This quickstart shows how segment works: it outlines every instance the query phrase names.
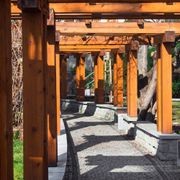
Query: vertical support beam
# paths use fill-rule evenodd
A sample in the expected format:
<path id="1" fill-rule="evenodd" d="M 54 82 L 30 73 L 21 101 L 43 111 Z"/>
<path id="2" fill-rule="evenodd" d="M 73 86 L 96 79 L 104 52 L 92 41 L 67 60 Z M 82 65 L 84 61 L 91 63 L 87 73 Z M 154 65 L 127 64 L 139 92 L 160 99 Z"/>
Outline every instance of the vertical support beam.
<path id="1" fill-rule="evenodd" d="M 104 89 L 104 64 L 103 57 L 99 55 L 98 54 L 97 61 L 97 69 L 96 71 L 97 75 L 96 73 L 97 78 L 95 83 L 96 83 L 97 88 L 95 90 L 95 99 L 96 103 L 101 104 L 105 103 L 104 102 L 104 98 L 105 94 Z"/>
<path id="2" fill-rule="evenodd" d="M 162 133 L 164 134 L 168 134 L 172 133 L 172 57 L 171 52 L 172 44 L 174 44 L 175 38 L 175 32 L 171 31 L 166 31 L 163 36 L 159 36 L 155 38 L 155 44 L 158 44 L 158 51 L 159 53 L 157 67 L 157 75 L 158 73 L 157 82 L 157 116 L 158 114 L 157 121 L 157 130 Z"/>
<path id="3" fill-rule="evenodd" d="M 61 55 L 60 58 L 60 69 L 61 67 L 60 71 L 60 75 L 61 73 L 60 78 L 60 87 L 61 91 L 60 89 L 61 94 L 60 94 L 62 99 L 65 99 L 67 96 L 67 60 L 65 55 Z"/>
<path id="4" fill-rule="evenodd" d="M 160 48 L 161 56 L 160 63 L 159 61 L 158 66 L 158 88 L 159 86 L 157 95 L 161 94 L 158 98 L 158 116 L 159 114 L 158 121 L 158 131 L 165 134 L 170 133 L 172 133 L 172 63 L 171 48 L 171 44 L 169 43 L 162 43 Z"/>
<path id="5" fill-rule="evenodd" d="M 11 56 L 11 26 L 10 15 L 11 17 L 10 8 L 10 1 L 8 0 L 1 0 L 0 3 L 0 25 L 1 23 L 0 30 L 0 103 L 1 101 L 0 106 L 1 111 L 0 112 L 0 179 L 3 180 L 12 180 L 13 178 L 13 167 L 12 136 L 12 77 Z"/>
<path id="6" fill-rule="evenodd" d="M 97 62 L 97 57 L 95 54 L 94 65 L 94 93 L 98 87 L 98 75 Z"/>
<path id="7" fill-rule="evenodd" d="M 47 54 L 46 41 L 46 28 L 47 20 L 46 15 L 43 14 L 43 11 L 39 10 L 34 11 L 23 9 L 22 15 L 23 49 L 23 59 L 24 79 L 23 77 L 24 85 L 24 141 L 24 179 L 28 180 L 33 179 L 44 180 L 48 179 L 47 153 L 47 132 L 46 109 L 46 104 L 45 100 L 46 95 L 45 90 L 45 70 Z M 43 0 L 41 6 L 41 8 L 45 3 Z"/>
<path id="8" fill-rule="evenodd" d="M 56 71 L 55 64 L 56 62 L 55 57 L 56 59 L 55 52 L 55 26 L 51 25 L 53 26 L 48 25 L 47 28 L 47 55 L 46 74 L 46 90 L 47 88 L 46 95 L 46 107 L 47 117 L 48 137 L 48 165 L 51 166 L 56 166 L 57 164 L 57 112 L 56 89 Z"/>
<path id="9" fill-rule="evenodd" d="M 61 105 L 60 100 L 61 102 L 60 95 L 60 61 L 59 46 L 59 41 L 56 41 L 55 47 L 56 51 L 55 63 L 56 73 L 56 109 L 57 113 L 56 111 L 57 115 L 57 135 L 60 135 L 60 131 L 61 127 L 60 128 L 61 123 L 60 125 L 61 109 Z"/>
<path id="10" fill-rule="evenodd" d="M 134 51 L 128 51 L 128 56 L 127 73 L 127 101 L 128 115 L 132 117 L 136 117 L 137 115 L 137 51 L 132 50 Z"/>
<path id="11" fill-rule="evenodd" d="M 117 76 L 117 54 L 114 60 L 113 69 L 113 102 L 114 106 L 117 106 L 117 79 L 118 81 Z"/>
<path id="12" fill-rule="evenodd" d="M 116 58 L 117 63 L 116 61 L 117 71 L 117 87 L 116 85 L 117 89 L 117 105 L 118 107 L 122 107 L 123 105 L 123 64 L 122 53 L 117 53 Z"/>
<path id="13" fill-rule="evenodd" d="M 161 45 L 157 46 L 157 55 L 158 53 L 157 58 L 157 88 L 156 93 L 157 91 L 156 95 L 157 93 L 157 129 L 160 133 L 162 130 L 162 124 L 161 109 L 161 91 L 162 93 L 161 84 L 161 61 L 160 54 L 161 54 L 160 50 L 160 46 Z"/>
<path id="14" fill-rule="evenodd" d="M 76 83 L 77 87 L 75 88 L 77 88 L 76 93 L 77 91 L 77 97 L 76 97 L 78 101 L 83 101 L 85 98 L 85 58 L 81 55 L 77 55 L 76 58 L 77 56 L 76 63 Z"/>
<path id="15" fill-rule="evenodd" d="M 127 110 L 127 114 L 129 114 L 130 110 L 130 101 L 128 100 L 130 100 L 129 96 L 130 97 L 129 93 L 130 91 L 130 85 L 129 87 L 130 81 L 130 65 L 129 61 L 130 57 L 130 52 L 128 48 L 127 48 L 126 52 L 127 62 L 127 81 L 126 85 L 127 83 L 126 94 L 126 98 Z"/>

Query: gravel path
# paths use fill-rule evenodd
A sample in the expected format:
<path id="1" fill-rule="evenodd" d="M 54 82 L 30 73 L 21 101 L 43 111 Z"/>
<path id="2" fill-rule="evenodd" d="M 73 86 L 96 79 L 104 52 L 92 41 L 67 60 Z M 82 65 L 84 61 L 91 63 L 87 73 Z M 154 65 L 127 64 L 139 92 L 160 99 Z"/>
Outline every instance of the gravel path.
<path id="1" fill-rule="evenodd" d="M 90 116 L 84 116 L 80 114 L 64 114 L 63 117 L 66 127 L 68 131 L 69 148 L 69 162 L 71 162 L 68 167 L 65 178 L 67 180 L 134 180 L 180 180 L 180 167 L 179 169 L 171 162 L 163 162 L 152 156 L 151 156 L 149 152 L 134 141 L 126 136 L 116 128 L 118 127 L 111 122 L 112 121 L 107 121 Z"/>

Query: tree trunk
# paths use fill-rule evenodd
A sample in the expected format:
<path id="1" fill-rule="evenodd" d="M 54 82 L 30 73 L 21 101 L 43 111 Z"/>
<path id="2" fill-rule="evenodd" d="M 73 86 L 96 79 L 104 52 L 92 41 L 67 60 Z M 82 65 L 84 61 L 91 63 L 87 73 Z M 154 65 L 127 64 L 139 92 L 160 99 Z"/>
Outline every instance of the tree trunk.
<path id="1" fill-rule="evenodd" d="M 156 94 L 157 76 L 157 69 L 156 52 L 154 52 L 153 57 L 153 64 L 154 64 L 152 68 L 148 73 L 147 70 L 147 45 L 145 49 L 145 47 L 142 48 L 141 47 L 139 53 L 142 55 L 139 55 L 139 59 L 138 63 L 142 65 L 138 65 L 139 76 L 138 77 L 138 86 L 139 84 L 138 90 L 139 90 L 138 94 L 139 98 L 138 103 L 138 109 L 139 111 L 138 120 L 143 121 L 154 121 L 155 116 L 156 112 L 156 97 L 155 92 Z"/>

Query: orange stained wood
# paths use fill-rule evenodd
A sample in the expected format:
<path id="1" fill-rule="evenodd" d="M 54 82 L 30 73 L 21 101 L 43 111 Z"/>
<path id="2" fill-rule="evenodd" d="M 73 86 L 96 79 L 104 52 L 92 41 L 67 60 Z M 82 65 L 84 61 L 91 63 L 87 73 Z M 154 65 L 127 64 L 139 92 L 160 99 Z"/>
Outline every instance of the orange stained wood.
<path id="1" fill-rule="evenodd" d="M 99 55 L 98 54 L 97 61 L 97 83 L 96 81 L 97 85 L 97 88 L 95 90 L 95 97 L 96 103 L 102 104 L 103 102 L 104 104 L 104 64 L 103 57 L 102 57 Z"/>
<path id="2" fill-rule="evenodd" d="M 61 111 L 60 96 L 60 60 L 59 47 L 59 43 L 56 43 L 55 48 L 56 46 L 56 55 L 55 60 L 56 76 L 56 103 L 57 119 L 57 135 L 60 135 L 60 128 L 61 130 L 60 125 L 61 125 L 60 122 Z"/>
<path id="3" fill-rule="evenodd" d="M 160 119 L 157 120 L 161 122 L 158 126 L 158 131 L 165 134 L 172 133 L 172 65 L 171 48 L 171 44 L 168 43 L 164 44 L 161 44 L 161 50 L 160 48 L 161 54 L 161 59 L 159 64 L 158 62 L 158 66 L 161 66 L 157 69 L 159 70 L 160 67 L 160 72 L 158 72 L 158 77 L 161 80 L 157 82 L 160 83 L 161 83 L 161 88 L 158 89 L 158 95 L 161 93 L 160 97 L 158 97 L 158 115 L 160 115 Z M 159 76 L 159 73 L 161 73 L 160 77 Z M 160 86 L 158 83 L 158 86 L 159 87 Z"/>
<path id="4" fill-rule="evenodd" d="M 98 74 L 97 61 L 97 57 L 95 57 L 94 62 L 94 89 L 95 91 L 98 87 Z"/>
<path id="5" fill-rule="evenodd" d="M 132 37 L 130 36 L 110 36 L 112 35 L 106 36 L 90 36 L 87 35 L 83 36 L 60 36 L 60 46 L 67 45 L 71 46 L 72 45 L 115 45 L 130 44 Z"/>
<path id="6" fill-rule="evenodd" d="M 130 89 L 130 85 L 129 87 L 130 81 L 130 53 L 129 49 L 126 50 L 127 62 L 127 86 L 126 95 L 126 99 L 127 103 L 126 101 L 127 105 L 127 114 L 131 113 L 130 112 L 130 100 L 129 102 L 130 98 L 130 94 L 129 96 Z"/>
<path id="7" fill-rule="evenodd" d="M 118 107 L 122 107 L 123 105 L 123 63 L 122 54 L 117 54 L 116 57 L 116 66 L 117 72 L 116 70 L 117 74 L 117 87 L 116 85 L 117 89 L 117 105 Z"/>
<path id="8" fill-rule="evenodd" d="M 118 13 L 122 15 L 132 14 L 145 13 L 145 14 L 150 13 L 150 14 L 157 13 L 179 13 L 180 11 L 180 4 L 177 0 L 177 2 L 171 5 L 165 4 L 167 3 L 159 2 L 155 1 L 154 3 L 140 3 L 142 2 L 138 1 L 135 3 L 128 3 L 128 1 L 122 4 L 123 3 L 112 3 L 110 0 L 110 3 L 104 3 L 104 0 L 100 3 L 94 4 L 86 3 L 88 2 L 82 3 L 70 3 L 72 4 L 64 3 L 51 3 L 50 2 L 49 7 L 54 9 L 56 13 L 65 13 L 63 14 L 72 13 Z M 11 12 L 15 14 L 20 13 L 21 13 L 20 9 L 18 8 L 16 3 L 11 3 Z"/>
<path id="9" fill-rule="evenodd" d="M 79 54 L 75 57 L 77 57 L 76 72 L 76 76 L 77 92 L 77 100 L 84 100 L 85 92 L 85 61 L 84 57 L 81 56 L 81 54 Z"/>
<path id="10" fill-rule="evenodd" d="M 1 108 L 0 115 L 0 179 L 3 180 L 12 180 L 13 178 L 13 156 L 12 127 L 12 77 L 11 56 L 11 35 L 10 28 L 11 30 L 10 13 L 10 1 L 8 0 L 1 0 L 0 3 L 0 25 L 1 23 L 0 30 L 0 102 L 1 100 L 0 107 Z"/>
<path id="11" fill-rule="evenodd" d="M 161 107 L 161 90 L 162 92 L 161 87 L 161 59 L 162 58 L 158 57 L 157 62 L 157 90 L 156 88 L 157 96 L 156 94 L 157 100 L 157 127 L 158 131 L 160 131 L 161 133 L 162 129 L 162 123 L 161 110 L 162 112 Z M 160 54 L 160 47 L 158 47 L 158 48 L 157 52 L 159 57 Z"/>
<path id="12" fill-rule="evenodd" d="M 122 45 L 115 45 L 117 44 L 109 45 L 98 45 L 100 44 L 96 45 L 89 45 L 85 44 L 83 45 L 79 45 L 73 44 L 75 45 L 60 45 L 59 47 L 60 51 L 63 51 L 67 49 L 72 49 L 76 50 L 77 49 L 83 49 L 87 50 L 94 49 L 118 49 L 122 47 Z"/>
<path id="13" fill-rule="evenodd" d="M 108 3 L 127 3 L 125 2 L 131 3 L 135 3 L 142 2 L 146 3 L 153 2 L 163 2 L 167 3 L 167 0 L 49 0 L 50 3 L 81 3 L 79 2 L 88 3 L 103 3 L 101 2 Z M 180 2 L 177 0 L 173 0 L 170 2 Z"/>
<path id="14" fill-rule="evenodd" d="M 128 68 L 128 83 L 127 81 L 128 85 L 128 115 L 132 117 L 136 117 L 137 115 L 137 51 L 131 51 L 129 55 Z"/>
<path id="15" fill-rule="evenodd" d="M 46 19 L 41 11 L 33 12 L 28 12 L 23 12 L 22 19 L 23 48 L 23 63 L 24 75 L 23 79 L 24 87 L 24 112 L 23 110 L 24 121 L 24 179 L 29 180 L 33 179 L 44 180 L 48 180 L 47 152 L 47 127 L 45 101 L 46 94 L 45 91 L 45 70 L 47 54 L 46 51 L 46 37 L 45 39 Z"/>
<path id="16" fill-rule="evenodd" d="M 60 92 L 61 92 L 60 94 L 62 99 L 66 98 L 67 96 L 67 61 L 66 56 L 62 55 L 60 57 L 60 69 L 61 67 L 60 72 Z"/>
<path id="17" fill-rule="evenodd" d="M 46 76 L 46 91 L 47 89 L 46 98 L 46 108 L 47 114 L 48 134 L 48 165 L 51 166 L 56 166 L 57 164 L 57 111 L 56 88 L 56 67 L 55 43 L 55 28 L 53 27 L 49 27 L 48 25 L 47 32 L 47 57 Z"/>
<path id="18" fill-rule="evenodd" d="M 180 23 L 146 23 L 144 24 L 144 28 L 139 28 L 136 22 L 128 22 L 124 23 L 116 22 L 105 22 L 107 23 L 99 22 L 92 22 L 92 27 L 90 28 L 86 27 L 85 22 L 57 22 L 56 25 L 57 30 L 61 33 L 61 35 L 109 35 L 115 35 L 113 36 L 122 35 L 128 35 L 141 34 L 153 35 L 160 34 L 164 34 L 165 31 L 174 31 L 177 33 L 175 34 L 180 34 Z M 157 28 L 158 26 L 158 30 L 157 32 Z"/>
<path id="19" fill-rule="evenodd" d="M 168 13 L 166 12 L 176 13 L 180 12 L 180 3 L 176 3 L 172 5 L 171 6 L 165 3 L 159 2 L 158 4 L 157 2 L 153 4 L 151 3 L 139 3 L 131 4 L 126 2 L 126 3 L 101 3 L 94 4 L 86 3 L 75 3 L 67 4 L 69 3 L 56 4 L 50 3 L 50 8 L 52 8 L 54 9 L 56 13 L 119 13 L 123 14 L 132 13 Z"/>
<path id="20" fill-rule="evenodd" d="M 113 97 L 114 95 L 113 102 L 114 106 L 118 105 L 117 104 L 117 60 L 115 57 L 113 67 Z"/>

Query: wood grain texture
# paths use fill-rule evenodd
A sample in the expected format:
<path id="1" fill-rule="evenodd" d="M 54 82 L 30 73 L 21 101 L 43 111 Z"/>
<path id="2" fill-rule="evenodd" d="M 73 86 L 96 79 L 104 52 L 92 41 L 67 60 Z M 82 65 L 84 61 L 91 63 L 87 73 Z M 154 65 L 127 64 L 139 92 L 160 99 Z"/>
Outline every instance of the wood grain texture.
<path id="1" fill-rule="evenodd" d="M 11 54 L 11 33 L 10 12 L 10 1 L 8 0 L 1 0 L 0 3 L 0 25 L 1 23 L 0 30 L 0 103 L 1 101 L 0 106 L 1 111 L 0 112 L 0 180 L 12 180 L 13 178 L 13 155 L 12 148 L 13 144 L 12 139 L 12 75 Z"/>

